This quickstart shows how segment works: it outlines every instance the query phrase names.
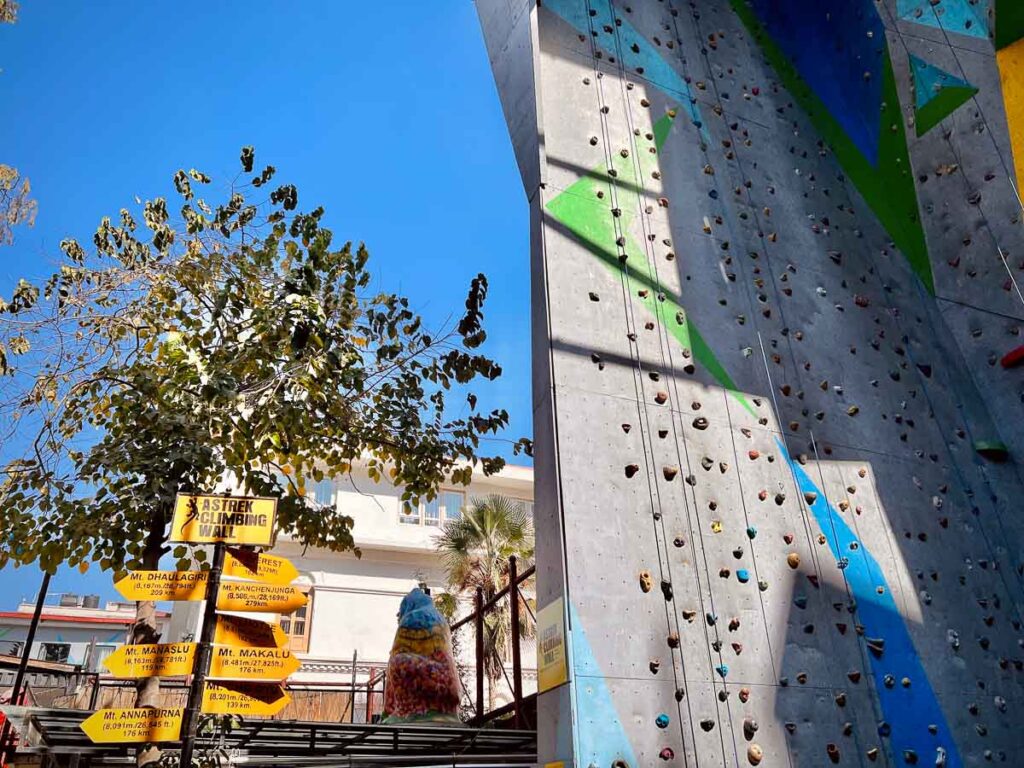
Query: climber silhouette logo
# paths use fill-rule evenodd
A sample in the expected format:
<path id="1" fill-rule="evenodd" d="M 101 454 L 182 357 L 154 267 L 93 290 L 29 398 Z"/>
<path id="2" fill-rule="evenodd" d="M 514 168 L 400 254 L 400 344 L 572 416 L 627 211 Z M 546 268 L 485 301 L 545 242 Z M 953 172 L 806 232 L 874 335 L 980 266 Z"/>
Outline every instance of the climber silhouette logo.
<path id="1" fill-rule="evenodd" d="M 193 520 L 197 519 L 199 515 L 198 505 L 195 497 L 189 498 L 188 507 L 188 513 L 181 525 L 179 533 L 183 534 Z"/>

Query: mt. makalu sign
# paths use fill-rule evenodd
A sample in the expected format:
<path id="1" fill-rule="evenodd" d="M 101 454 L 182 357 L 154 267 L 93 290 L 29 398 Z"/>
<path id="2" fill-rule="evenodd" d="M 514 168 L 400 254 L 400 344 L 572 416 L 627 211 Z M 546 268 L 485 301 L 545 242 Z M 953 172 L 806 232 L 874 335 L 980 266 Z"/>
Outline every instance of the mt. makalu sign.
<path id="1" fill-rule="evenodd" d="M 206 543 L 224 542 L 230 544 L 261 546 L 271 546 L 273 539 L 277 502 L 276 498 L 177 494 L 170 538 L 171 542 Z"/>

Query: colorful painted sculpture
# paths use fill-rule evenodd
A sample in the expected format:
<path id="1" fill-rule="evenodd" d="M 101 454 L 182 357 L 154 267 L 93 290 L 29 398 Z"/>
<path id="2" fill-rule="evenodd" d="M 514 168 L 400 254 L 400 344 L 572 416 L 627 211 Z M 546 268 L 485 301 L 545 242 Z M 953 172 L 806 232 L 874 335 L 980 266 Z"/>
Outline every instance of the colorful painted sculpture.
<path id="1" fill-rule="evenodd" d="M 384 712 L 384 723 L 419 722 L 445 722 L 458 723 L 459 687 L 458 675 L 453 656 L 451 638 L 448 626 L 427 594 L 416 588 L 402 599 L 398 617 L 398 627 L 389 660 Z"/>

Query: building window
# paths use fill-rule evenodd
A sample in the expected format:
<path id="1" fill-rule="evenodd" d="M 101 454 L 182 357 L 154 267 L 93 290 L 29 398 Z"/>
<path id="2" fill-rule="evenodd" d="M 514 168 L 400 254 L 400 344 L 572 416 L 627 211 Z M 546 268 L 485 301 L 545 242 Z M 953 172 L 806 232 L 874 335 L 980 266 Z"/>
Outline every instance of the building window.
<path id="1" fill-rule="evenodd" d="M 66 663 L 69 657 L 70 651 L 70 643 L 51 643 L 43 642 L 40 648 L 39 659 L 47 662 L 62 663 Z"/>
<path id="2" fill-rule="evenodd" d="M 439 496 L 432 500 L 422 503 L 423 511 L 424 524 L 428 526 L 440 527 L 441 521 L 441 497 Z"/>
<path id="3" fill-rule="evenodd" d="M 323 506 L 330 506 L 334 504 L 334 480 L 325 477 L 323 480 L 314 483 L 308 495 L 311 496 L 316 503 Z"/>
<path id="4" fill-rule="evenodd" d="M 280 617 L 280 626 L 288 638 L 288 648 L 293 651 L 302 652 L 308 652 L 313 602 L 313 595 L 309 587 L 296 587 L 307 596 L 307 604 L 290 615 Z"/>
<path id="5" fill-rule="evenodd" d="M 117 645 L 100 644 L 93 647 L 88 663 L 88 671 L 93 672 L 104 672 L 103 661 L 117 650 Z"/>
<path id="6" fill-rule="evenodd" d="M 461 512 L 465 497 L 465 493 L 453 491 L 444 491 L 441 495 L 442 502 L 444 507 L 445 520 L 453 520 L 461 518 Z"/>
<path id="7" fill-rule="evenodd" d="M 461 518 L 461 511 L 465 503 L 465 493 L 460 491 L 443 490 L 431 501 L 422 500 L 418 509 L 413 509 L 410 514 L 406 514 L 405 510 L 401 510 L 399 516 L 400 523 L 411 525 L 424 525 L 434 527 L 440 527 L 444 521 L 457 519 Z"/>

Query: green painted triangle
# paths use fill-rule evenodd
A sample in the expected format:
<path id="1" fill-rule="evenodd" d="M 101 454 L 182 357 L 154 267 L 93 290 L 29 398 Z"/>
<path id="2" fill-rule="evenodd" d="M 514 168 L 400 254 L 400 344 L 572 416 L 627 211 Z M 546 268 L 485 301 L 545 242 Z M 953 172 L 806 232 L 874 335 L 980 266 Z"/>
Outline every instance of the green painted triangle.
<path id="1" fill-rule="evenodd" d="M 945 118 L 970 99 L 979 91 L 975 87 L 949 87 L 943 89 L 937 96 L 932 99 L 923 107 L 915 110 L 915 121 L 917 136 L 921 137 L 937 125 Z"/>
<path id="2" fill-rule="evenodd" d="M 977 93 L 979 90 L 966 81 L 911 54 L 910 60 L 915 92 L 915 125 L 918 138 L 924 135 Z"/>
<path id="3" fill-rule="evenodd" d="M 998 51 L 1024 38 L 1024 0 L 996 0 L 995 9 L 995 46 Z"/>
<path id="4" fill-rule="evenodd" d="M 730 0 L 733 9 L 758 43 L 772 67 L 806 113 L 818 132 L 829 145 L 846 173 L 909 262 L 910 266 L 931 294 L 935 293 L 934 280 L 919 212 L 916 183 L 912 171 L 895 78 L 887 47 L 884 59 L 881 125 L 877 164 L 873 164 L 862 154 L 824 103 L 804 80 L 782 50 L 772 39 L 746 0 Z"/>
<path id="5" fill-rule="evenodd" d="M 646 290 L 635 298 L 680 344 L 686 356 L 692 357 L 752 415 L 757 413 L 745 395 L 738 391 L 734 382 L 689 318 L 678 297 L 665 290 L 647 260 L 644 249 L 627 237 L 625 252 L 634 255 L 627 263 L 632 281 Z M 581 178 L 545 205 L 548 212 L 615 276 L 622 274 L 623 264 L 619 261 L 615 227 L 607 209 L 595 204 L 597 191 L 607 182 L 598 168 Z M 638 205 L 629 205 L 629 199 L 635 203 L 640 185 L 633 163 L 627 159 L 616 158 L 614 165 L 620 196 L 622 231 L 627 231 Z M 653 128 L 655 150 L 662 147 L 671 129 L 674 113 L 669 113 L 657 121 Z M 648 152 L 640 154 L 642 170 L 646 173 L 650 165 Z"/>

